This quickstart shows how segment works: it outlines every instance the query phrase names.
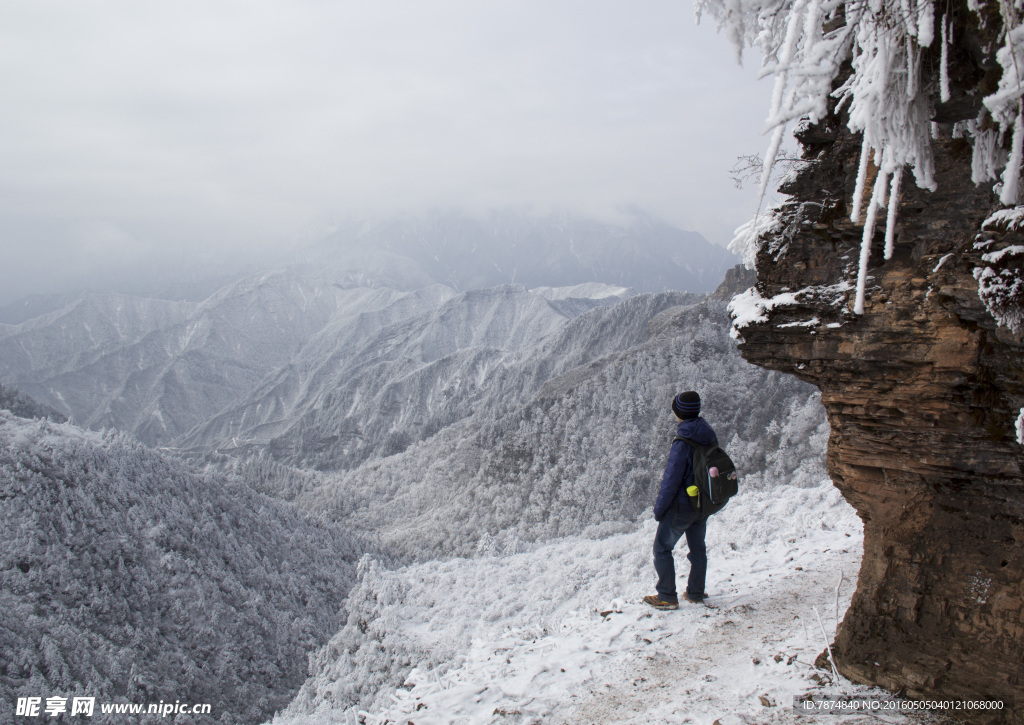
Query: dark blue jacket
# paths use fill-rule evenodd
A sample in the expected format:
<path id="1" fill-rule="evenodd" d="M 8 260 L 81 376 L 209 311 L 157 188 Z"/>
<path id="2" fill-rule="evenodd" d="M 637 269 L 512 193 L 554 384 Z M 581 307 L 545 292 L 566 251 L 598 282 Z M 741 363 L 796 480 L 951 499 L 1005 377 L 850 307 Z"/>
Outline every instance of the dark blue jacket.
<path id="1" fill-rule="evenodd" d="M 694 450 L 687 442 L 676 440 L 672 445 L 654 509 L 654 519 L 660 521 L 672 507 L 681 489 L 684 489 L 693 483 L 693 464 Z M 678 426 L 676 435 L 690 439 L 703 446 L 717 445 L 717 438 L 715 432 L 703 418 L 699 417 L 694 419 L 683 421 Z"/>

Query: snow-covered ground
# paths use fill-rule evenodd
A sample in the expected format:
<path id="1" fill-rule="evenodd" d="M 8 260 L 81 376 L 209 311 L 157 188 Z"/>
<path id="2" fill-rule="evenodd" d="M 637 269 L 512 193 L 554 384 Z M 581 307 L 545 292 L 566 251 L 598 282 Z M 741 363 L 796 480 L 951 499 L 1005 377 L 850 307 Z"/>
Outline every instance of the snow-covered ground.
<path id="1" fill-rule="evenodd" d="M 391 572 L 363 563 L 363 582 L 352 591 L 349 624 L 312 660 L 314 673 L 290 708 L 274 720 L 274 725 L 305 723 L 661 723 L 912 722 L 908 716 L 808 714 L 793 709 L 794 698 L 847 696 L 884 697 L 885 693 L 842 681 L 835 685 L 813 664 L 849 603 L 860 565 L 862 532 L 860 520 L 827 480 L 817 487 L 744 492 L 709 523 L 709 598 L 703 606 L 682 602 L 679 611 L 656 611 L 639 602 L 644 594 L 653 593 L 654 575 L 650 551 L 656 524 L 650 520 L 638 531 L 598 540 L 571 537 L 511 555 L 429 562 Z M 681 579 L 687 571 L 685 540 L 680 542 L 676 559 Z M 401 687 L 385 686 L 375 693 L 365 686 L 388 676 Z M 939 718 L 920 714 L 913 722 L 937 722 Z"/>

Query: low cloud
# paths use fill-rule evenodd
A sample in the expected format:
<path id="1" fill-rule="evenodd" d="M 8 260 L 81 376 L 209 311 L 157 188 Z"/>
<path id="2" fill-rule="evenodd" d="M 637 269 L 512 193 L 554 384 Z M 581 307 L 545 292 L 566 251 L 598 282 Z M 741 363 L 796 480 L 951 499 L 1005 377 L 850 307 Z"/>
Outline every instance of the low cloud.
<path id="1" fill-rule="evenodd" d="M 686 2 L 472 2 L 468 0 L 363 3 L 295 2 L 154 3 L 41 1 L 0 6 L 0 84 L 4 88 L 5 112 L 0 118 L 0 231 L 5 257 L 22 265 L 0 273 L 7 298 L 46 287 L 43 268 L 62 276 L 34 254 L 56 260 L 177 248 L 185 254 L 278 245 L 311 220 L 344 214 L 405 212 L 439 205 L 472 209 L 528 205 L 602 214 L 633 204 L 720 243 L 753 212 L 751 192 L 735 192 L 727 172 L 737 155 L 759 151 L 769 88 L 754 81 L 755 69 L 735 66 L 733 48 L 710 27 L 697 27 Z"/>

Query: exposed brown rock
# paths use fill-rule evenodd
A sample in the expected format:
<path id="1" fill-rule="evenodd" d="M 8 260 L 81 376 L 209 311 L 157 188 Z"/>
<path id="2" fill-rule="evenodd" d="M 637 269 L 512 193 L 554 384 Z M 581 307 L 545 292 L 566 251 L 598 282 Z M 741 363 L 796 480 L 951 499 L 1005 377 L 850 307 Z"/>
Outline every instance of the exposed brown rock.
<path id="1" fill-rule="evenodd" d="M 918 190 L 908 171 L 904 180 L 894 258 L 883 261 L 884 213 L 874 236 L 865 315 L 852 313 L 862 226 L 848 220 L 861 142 L 846 130 L 843 120 L 834 116 L 808 131 L 805 152 L 814 160 L 783 190 L 792 197 L 781 212 L 782 226 L 763 241 L 757 260 L 757 291 L 764 298 L 817 286 L 817 291 L 798 295 L 798 303 L 771 308 L 767 321 L 742 328 L 742 355 L 753 363 L 795 375 L 819 387 L 831 426 L 827 465 L 834 481 L 865 522 L 864 556 L 856 593 L 836 640 L 835 653 L 840 672 L 855 681 L 876 684 L 912 697 L 1003 701 L 1001 713 L 960 712 L 972 722 L 1024 720 L 1024 448 L 1016 441 L 1015 422 L 1024 405 L 1024 344 L 1020 335 L 998 326 L 979 297 L 974 273 L 983 252 L 1024 242 L 1020 232 L 981 232 L 982 223 L 1000 205 L 989 189 L 971 183 L 971 151 L 967 142 L 950 138 L 950 125 L 936 144 L 937 192 Z M 975 242 L 991 240 L 987 250 L 975 249 Z M 849 289 L 830 287 L 846 280 Z"/>
<path id="2" fill-rule="evenodd" d="M 713 299 L 727 303 L 736 295 L 744 291 L 756 283 L 758 275 L 752 270 L 748 270 L 742 265 L 737 265 L 726 271 L 724 281 L 709 295 Z"/>

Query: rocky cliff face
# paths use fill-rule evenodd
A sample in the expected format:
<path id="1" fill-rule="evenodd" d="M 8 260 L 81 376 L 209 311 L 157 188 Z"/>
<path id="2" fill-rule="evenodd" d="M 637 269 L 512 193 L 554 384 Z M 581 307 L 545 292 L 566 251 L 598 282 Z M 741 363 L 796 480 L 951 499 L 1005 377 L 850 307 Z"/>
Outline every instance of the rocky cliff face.
<path id="1" fill-rule="evenodd" d="M 1002 700 L 1005 708 L 996 718 L 1024 722 L 1024 455 L 1016 427 L 1024 402 L 1024 338 L 1006 326 L 1020 306 L 1012 287 L 1002 289 L 1003 327 L 981 300 L 975 271 L 995 263 L 993 253 L 1024 242 L 1024 236 L 1006 223 L 982 230 L 983 223 L 1000 204 L 992 192 L 971 182 L 971 148 L 966 141 L 952 138 L 952 124 L 942 124 L 936 146 L 937 192 L 924 191 L 905 180 L 893 257 L 884 261 L 884 216 L 874 236 L 865 312 L 856 316 L 852 310 L 863 225 L 849 222 L 861 141 L 847 132 L 844 119 L 834 115 L 797 133 L 809 163 L 782 187 L 791 196 L 759 243 L 756 290 L 738 298 L 733 310 L 748 317 L 739 326 L 742 356 L 753 363 L 792 374 L 819 387 L 831 426 L 827 466 L 834 481 L 865 522 L 864 558 L 856 592 L 834 647 L 840 672 L 851 679 L 922 697 Z M 1012 252 L 997 260 L 1011 265 Z"/>

